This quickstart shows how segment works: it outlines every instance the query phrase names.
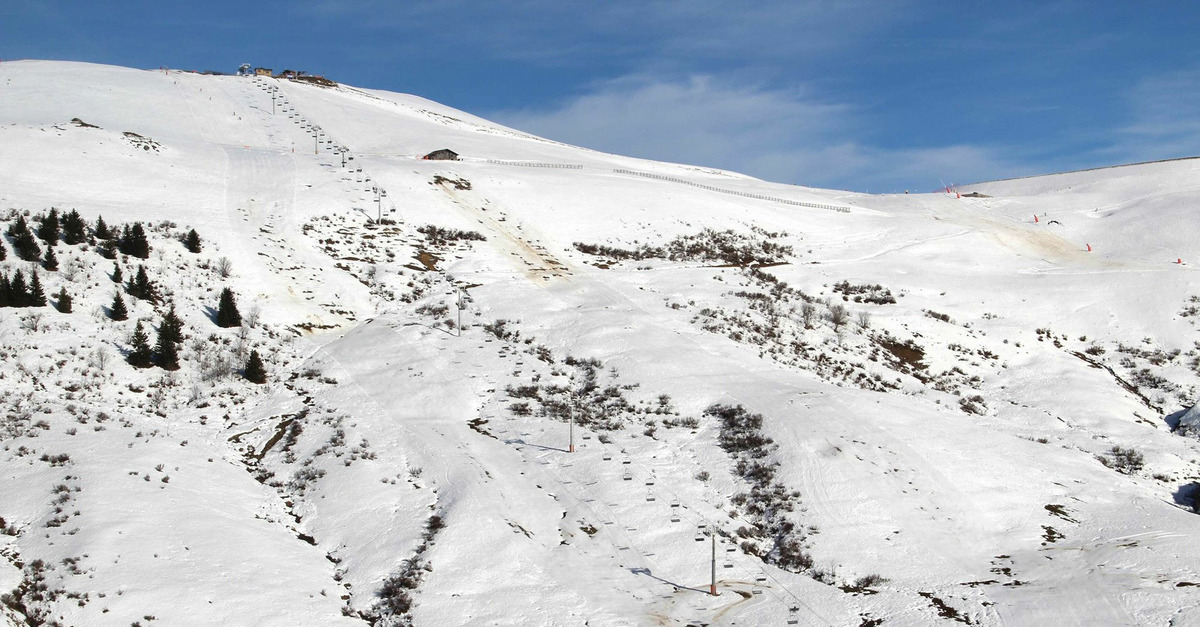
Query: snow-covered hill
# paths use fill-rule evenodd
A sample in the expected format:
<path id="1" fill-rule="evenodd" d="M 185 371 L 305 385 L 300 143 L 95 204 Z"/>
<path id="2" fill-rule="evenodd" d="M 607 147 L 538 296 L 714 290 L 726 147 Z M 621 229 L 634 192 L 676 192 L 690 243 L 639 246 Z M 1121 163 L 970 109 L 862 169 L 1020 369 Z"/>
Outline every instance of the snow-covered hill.
<path id="1" fill-rule="evenodd" d="M 142 223 L 151 254 L 105 258 L 105 240 L 53 245 L 59 269 L 19 259 L 8 235 L 0 273 L 38 277 L 51 307 L 1 308 L 0 585 L 10 623 L 110 624 L 655 625 L 1200 624 L 1200 518 L 1192 512 L 1200 473 L 1200 442 L 1171 428 L 1198 401 L 1197 252 L 1200 161 L 1188 160 L 982 184 L 951 194 L 872 196 L 767 183 L 735 173 L 600 154 L 530 136 L 414 96 L 301 82 L 27 60 L 0 64 L 0 221 L 38 226 L 51 207 L 120 228 Z M 125 363 L 139 322 L 152 339 L 172 305 L 183 323 L 179 371 Z M 110 277 L 116 266 L 126 282 L 143 266 L 160 297 L 138 300 Z M 243 325 L 217 327 L 219 293 L 235 293 Z M 241 375 L 251 350 L 264 357 L 269 382 L 258 386 Z M 440 147 L 459 152 L 460 162 L 420 159 Z M 117 292 L 130 308 L 127 321 L 111 319 Z M 72 314 L 55 310 L 60 290 L 73 297 Z M 198 254 L 182 241 L 191 228 L 202 237 Z"/>

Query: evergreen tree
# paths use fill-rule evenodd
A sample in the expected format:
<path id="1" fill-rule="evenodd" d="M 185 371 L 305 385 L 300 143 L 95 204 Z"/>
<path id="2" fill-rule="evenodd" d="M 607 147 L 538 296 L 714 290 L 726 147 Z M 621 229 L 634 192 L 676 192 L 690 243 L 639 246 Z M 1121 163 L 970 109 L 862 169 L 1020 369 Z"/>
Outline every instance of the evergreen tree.
<path id="1" fill-rule="evenodd" d="M 119 243 L 119 250 L 123 253 L 137 258 L 148 259 L 150 249 L 143 226 L 140 222 L 136 222 L 131 226 L 125 224 Z"/>
<path id="2" fill-rule="evenodd" d="M 110 318 L 117 321 L 122 321 L 127 319 L 128 313 L 124 302 L 119 291 L 115 295 L 113 302 L 110 309 Z"/>
<path id="3" fill-rule="evenodd" d="M 267 375 L 264 365 L 257 351 L 251 351 L 249 358 L 244 369 L 244 375 L 247 380 L 253 383 L 260 384 L 266 383 Z"/>
<path id="4" fill-rule="evenodd" d="M 99 243 L 96 247 L 97 252 L 104 258 L 114 260 L 118 257 L 113 243 L 110 239 Z"/>
<path id="5" fill-rule="evenodd" d="M 27 229 L 14 236 L 14 248 L 18 257 L 26 261 L 36 262 L 41 258 L 42 254 L 41 249 L 32 233 L 27 230 Z"/>
<path id="6" fill-rule="evenodd" d="M 0 261 L 6 260 L 7 254 L 5 247 L 4 247 L 2 242 L 0 242 Z"/>
<path id="7" fill-rule="evenodd" d="M 122 279 L 122 272 L 120 267 L 118 263 L 114 262 L 114 269 L 111 277 L 114 283 L 121 283 Z"/>
<path id="8" fill-rule="evenodd" d="M 10 282 L 9 297 L 10 307 L 24 307 L 28 306 L 29 294 L 22 272 L 18 269 L 12 277 Z"/>
<path id="9" fill-rule="evenodd" d="M 20 235 L 28 232 L 28 226 L 23 214 L 18 214 L 15 222 L 9 225 L 6 231 L 7 234 L 15 239 Z"/>
<path id="10" fill-rule="evenodd" d="M 73 245 L 81 243 L 87 240 L 87 225 L 76 210 L 73 209 L 64 215 L 61 223 L 62 231 L 62 237 L 64 244 Z"/>
<path id="11" fill-rule="evenodd" d="M 159 366 L 166 370 L 171 371 L 180 369 L 178 351 L 175 341 L 172 338 L 166 324 L 160 325 L 155 350 L 155 358 Z"/>
<path id="12" fill-rule="evenodd" d="M 185 245 L 188 251 L 192 253 L 197 253 L 201 252 L 201 241 L 197 232 L 193 229 L 191 229 L 185 239 Z"/>
<path id="13" fill-rule="evenodd" d="M 152 352 L 148 342 L 148 337 L 139 321 L 136 326 L 131 341 L 131 350 L 127 358 L 128 363 L 137 368 L 146 368 L 151 366 Z"/>
<path id="14" fill-rule="evenodd" d="M 51 208 L 48 214 L 43 217 L 38 228 L 37 233 L 38 238 L 44 241 L 48 247 L 52 247 L 58 242 L 59 236 L 59 220 L 58 213 L 56 208 Z"/>
<path id="15" fill-rule="evenodd" d="M 98 216 L 97 222 L 93 232 L 94 237 L 101 240 L 106 240 L 111 239 L 113 235 L 111 231 L 104 221 L 102 216 Z"/>
<path id="16" fill-rule="evenodd" d="M 72 313 L 72 299 L 63 286 L 57 296 L 57 308 L 61 313 L 68 314 Z"/>
<path id="17" fill-rule="evenodd" d="M 9 307 L 13 306 L 11 302 L 11 290 L 9 278 L 7 273 L 0 273 L 0 307 Z"/>
<path id="18" fill-rule="evenodd" d="M 168 312 L 164 315 L 162 323 L 160 327 L 160 331 L 167 333 L 168 337 L 176 344 L 180 344 L 184 341 L 183 334 L 183 325 L 182 320 L 177 316 L 174 304 L 172 304 Z"/>
<path id="19" fill-rule="evenodd" d="M 53 248 L 47 247 L 43 262 L 43 267 L 49 271 L 56 271 L 58 268 L 58 261 Z"/>
<path id="20" fill-rule="evenodd" d="M 135 222 L 132 229 L 131 255 L 146 260 L 149 256 L 150 248 L 146 234 L 140 222 Z"/>
<path id="21" fill-rule="evenodd" d="M 40 258 L 42 253 L 33 235 L 30 231 L 23 215 L 18 214 L 17 219 L 7 230 L 8 235 L 12 237 L 14 249 L 18 257 L 27 261 L 36 261 Z"/>
<path id="22" fill-rule="evenodd" d="M 238 311 L 235 298 L 233 292 L 228 288 L 224 288 L 220 296 L 220 300 L 216 320 L 218 326 L 225 328 L 241 326 L 241 317 Z"/>
<path id="23" fill-rule="evenodd" d="M 153 283 L 149 280 L 144 266 L 140 266 L 136 276 L 130 279 L 127 288 L 127 292 L 136 298 L 152 302 L 157 302 L 157 291 Z"/>
<path id="24" fill-rule="evenodd" d="M 47 300 L 45 295 L 38 274 L 34 271 L 29 286 L 29 294 L 27 302 L 27 306 L 34 307 L 41 307 L 46 306 Z"/>

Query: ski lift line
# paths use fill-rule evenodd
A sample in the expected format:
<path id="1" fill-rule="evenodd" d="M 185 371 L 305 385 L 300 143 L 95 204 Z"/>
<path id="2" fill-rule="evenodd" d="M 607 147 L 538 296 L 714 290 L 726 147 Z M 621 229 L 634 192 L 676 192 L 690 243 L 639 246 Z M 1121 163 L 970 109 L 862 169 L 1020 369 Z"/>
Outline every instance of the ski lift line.
<path id="1" fill-rule="evenodd" d="M 642 558 L 644 563 L 656 566 L 650 558 L 653 554 L 643 550 L 633 539 L 627 532 L 627 528 L 620 531 L 629 546 L 636 549 Z M 608 518 L 614 521 L 621 519 L 608 503 L 602 503 L 602 505 L 609 515 Z M 575 491 L 568 488 L 563 488 L 568 492 L 578 501 L 581 497 Z M 601 513 L 594 508 L 584 506 L 598 515 Z M 784 599 L 780 598 L 772 593 L 783 605 Z M 744 566 L 739 566 L 744 572 L 749 573 Z M 605 520 L 605 524 L 615 529 L 617 525 L 609 525 Z M 717 529 L 717 525 L 713 525 L 711 529 Z M 679 509 L 688 509 L 683 505 Z M 558 482 L 562 483 L 561 477 Z M 703 527 L 706 525 L 699 525 Z"/>
<path id="2" fill-rule="evenodd" d="M 654 561 L 650 559 L 648 552 L 642 549 L 625 530 L 625 526 L 614 524 L 619 518 L 614 511 L 605 504 L 602 504 L 608 515 L 604 516 L 601 511 L 589 503 L 575 490 L 564 487 L 563 491 L 570 495 L 576 507 L 588 511 L 609 530 L 620 536 L 617 540 L 624 539 L 625 550 L 635 550 L 641 560 L 639 566 L 651 572 L 663 572 Z M 658 595 L 642 577 L 636 577 L 638 584 L 651 596 Z M 615 557 L 620 557 L 621 545 L 610 536 L 604 540 L 615 549 L 613 553 Z M 560 477 L 559 483 L 563 483 Z"/>
<path id="3" fill-rule="evenodd" d="M 688 185 L 709 191 L 773 202 L 797 206 L 827 210 L 843 213 L 850 213 L 850 208 L 845 207 L 798 201 L 748 192 L 727 189 L 699 183 L 676 177 L 624 169 L 614 168 L 612 172 L 616 173 L 672 182 Z"/>
<path id="4" fill-rule="evenodd" d="M 728 562 L 734 564 L 737 569 L 748 578 L 752 578 L 756 582 L 755 587 L 767 590 L 773 596 L 783 605 L 786 600 L 771 586 L 759 584 L 760 575 L 764 578 L 770 578 L 778 587 L 789 595 L 797 605 L 802 606 L 819 619 L 821 623 L 832 626 L 831 622 L 818 613 L 810 606 L 804 603 L 802 599 L 776 578 L 768 572 L 764 565 L 756 563 L 753 567 L 747 569 L 742 560 L 744 556 L 741 552 L 735 552 L 733 558 L 725 557 Z"/>
<path id="5" fill-rule="evenodd" d="M 734 542 L 731 538 L 727 543 L 734 549 L 732 553 L 726 552 L 726 562 L 741 571 L 743 575 L 758 580 L 757 572 L 774 582 L 776 586 L 790 597 L 797 607 L 803 607 L 821 622 L 813 623 L 806 619 L 805 624 L 816 624 L 833 625 L 827 619 L 806 603 L 786 585 L 757 562 L 754 566 L 755 570 L 748 569 L 744 563 L 745 556 L 738 551 Z M 681 497 L 671 489 L 664 487 L 676 499 L 672 502 L 679 502 L 681 507 L 672 509 L 687 510 L 689 519 L 704 521 L 696 524 L 698 528 L 707 530 L 707 533 L 719 533 L 720 526 L 711 519 L 684 505 Z M 642 550 L 625 531 L 621 530 L 621 534 L 630 547 L 635 548 L 645 564 L 654 565 L 648 552 Z M 564 486 L 564 490 L 569 492 L 579 506 L 590 510 L 597 515 L 601 513 L 594 508 L 584 504 L 579 495 L 573 490 Z M 786 600 L 771 586 L 756 586 L 756 588 L 764 588 L 782 605 L 787 605 Z M 652 475 L 654 471 L 628 456 L 624 462 L 636 466 Z M 601 503 L 613 522 L 620 519 L 607 503 Z M 609 449 L 620 446 L 601 442 L 602 448 Z M 615 529 L 617 525 L 610 525 L 604 520 L 606 528 Z M 550 466 L 557 470 L 565 467 L 561 465 Z M 558 483 L 564 483 L 560 477 Z M 650 492 L 654 491 L 653 485 Z"/>
<path id="6" fill-rule="evenodd" d="M 351 382 L 367 402 L 370 405 L 374 406 L 375 411 L 381 414 L 385 413 L 383 407 L 351 376 Z M 564 490 L 574 498 L 577 506 L 590 510 L 599 519 L 601 514 L 590 505 L 584 504 L 575 491 L 564 487 Z M 643 577 L 635 577 L 639 585 L 652 597 L 657 595 Z M 330 360 L 340 365 L 339 361 L 324 347 L 318 347 L 312 356 L 322 353 Z M 642 567 L 649 569 L 651 565 L 657 568 L 657 564 L 653 564 L 646 556 L 644 551 L 638 549 L 638 553 L 641 558 Z M 630 547 L 637 546 L 624 531 L 621 532 Z M 615 547 L 614 543 L 608 540 L 609 544 Z"/>
<path id="7" fill-rule="evenodd" d="M 693 524 L 713 530 L 721 528 L 711 519 L 692 508 L 682 504 L 686 502 L 678 493 L 663 484 L 663 488 L 673 496 L 672 503 L 677 502 L 682 505 L 678 508 L 670 508 L 675 509 L 686 510 L 693 521 L 698 520 L 703 522 Z M 760 571 L 773 581 L 794 600 L 794 602 L 804 607 L 826 625 L 833 625 L 826 619 L 805 603 L 800 597 L 781 581 L 764 568 L 760 568 Z M 653 470 L 645 466 L 630 456 L 625 459 L 631 464 L 638 467 L 650 474 L 653 474 Z M 744 556 L 740 551 L 735 551 L 736 559 L 732 560 L 736 563 L 740 562 Z M 600 443 L 607 449 L 615 446 L 620 449 L 617 445 Z M 746 574 L 751 573 L 739 564 L 739 568 Z M 729 544 L 736 546 L 732 539 Z M 651 486 L 652 491 L 657 486 Z M 772 595 L 778 596 L 772 591 Z"/>

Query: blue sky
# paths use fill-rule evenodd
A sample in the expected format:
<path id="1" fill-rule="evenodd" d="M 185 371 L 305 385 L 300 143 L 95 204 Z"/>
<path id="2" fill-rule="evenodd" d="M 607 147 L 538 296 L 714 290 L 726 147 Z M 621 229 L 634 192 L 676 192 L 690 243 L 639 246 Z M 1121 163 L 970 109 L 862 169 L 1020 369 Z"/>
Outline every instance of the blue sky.
<path id="1" fill-rule="evenodd" d="M 320 73 L 347 84 L 416 94 L 543 136 L 609 152 L 732 169 L 774 181 L 866 191 L 932 190 L 943 180 L 956 183 L 1200 154 L 1200 2 L 977 2 L 810 0 L 711 1 L 619 0 L 584 4 L 546 0 L 472 1 L 334 0 L 169 2 L 0 0 L 0 59 L 68 59 L 138 67 L 233 71 L 241 62 Z"/>

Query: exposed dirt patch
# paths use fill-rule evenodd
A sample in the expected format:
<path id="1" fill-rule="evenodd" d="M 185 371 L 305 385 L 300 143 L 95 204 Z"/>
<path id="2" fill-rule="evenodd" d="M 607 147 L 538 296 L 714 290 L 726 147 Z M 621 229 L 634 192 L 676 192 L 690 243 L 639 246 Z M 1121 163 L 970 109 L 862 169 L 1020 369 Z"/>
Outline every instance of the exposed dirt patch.
<path id="1" fill-rule="evenodd" d="M 1162 409 L 1154 404 L 1144 395 L 1139 391 L 1137 387 L 1117 374 L 1112 368 L 1105 364 L 1096 360 L 1081 352 L 1075 351 L 1067 351 L 1070 353 L 1095 368 L 1107 371 L 1116 381 L 1119 385 L 1139 399 L 1146 407 L 1160 414 L 1164 413 Z"/>
<path id="2" fill-rule="evenodd" d="M 77 118 L 72 118 L 71 122 L 82 128 L 99 128 L 101 127 L 91 124 L 87 123 L 76 117 Z"/>
<path id="3" fill-rule="evenodd" d="M 308 322 L 292 325 L 293 327 L 304 331 L 310 333 L 320 330 L 332 329 L 337 327 L 337 325 L 327 324 L 317 324 Z"/>
<path id="4" fill-rule="evenodd" d="M 1044 539 L 1043 545 L 1057 542 L 1057 541 L 1066 537 L 1065 535 L 1055 529 L 1051 526 L 1044 525 L 1042 527 L 1044 531 L 1043 537 Z"/>
<path id="5" fill-rule="evenodd" d="M 161 147 L 159 143 L 151 139 L 129 131 L 123 132 L 123 134 L 128 141 L 136 148 L 140 148 L 146 151 L 151 151 L 158 152 Z"/>
<path id="6" fill-rule="evenodd" d="M 276 444 L 283 438 L 287 430 L 295 420 L 294 416 L 281 421 L 277 428 L 276 433 L 265 443 L 261 451 L 255 457 L 260 463 L 263 458 L 272 448 Z"/>
<path id="7" fill-rule="evenodd" d="M 1046 504 L 1045 509 L 1053 515 L 1057 516 L 1069 522 L 1077 523 L 1079 522 L 1068 515 L 1069 513 L 1065 506 L 1056 504 Z"/>
<path id="8" fill-rule="evenodd" d="M 911 340 L 904 342 L 888 337 L 878 339 L 879 345 L 898 359 L 901 363 L 906 365 L 915 370 L 924 370 L 928 367 L 923 361 L 924 353 L 923 349 Z"/>
<path id="9" fill-rule="evenodd" d="M 295 82 L 300 82 L 327 88 L 331 88 L 339 86 L 336 82 L 321 76 L 306 76 L 298 76 L 292 79 Z"/>
<path id="10" fill-rule="evenodd" d="M 477 417 L 469 421 L 468 422 L 468 426 L 473 430 L 480 434 L 495 439 L 499 439 L 483 426 L 489 422 L 481 417 Z"/>
<path id="11" fill-rule="evenodd" d="M 417 261 L 422 265 L 425 271 L 437 271 L 437 264 L 441 259 L 437 256 L 427 251 L 420 250 L 416 257 Z"/>
<path id="12" fill-rule="evenodd" d="M 451 186 L 453 189 L 463 191 L 472 189 L 471 183 L 465 178 L 461 178 L 454 179 L 440 175 L 434 175 L 432 185 Z"/>
<path id="13" fill-rule="evenodd" d="M 938 615 L 943 618 L 948 618 L 966 624 L 972 624 L 969 618 L 963 615 L 956 609 L 950 606 L 943 600 L 929 592 L 918 592 L 919 595 L 928 599 L 933 607 L 938 611 Z"/>

